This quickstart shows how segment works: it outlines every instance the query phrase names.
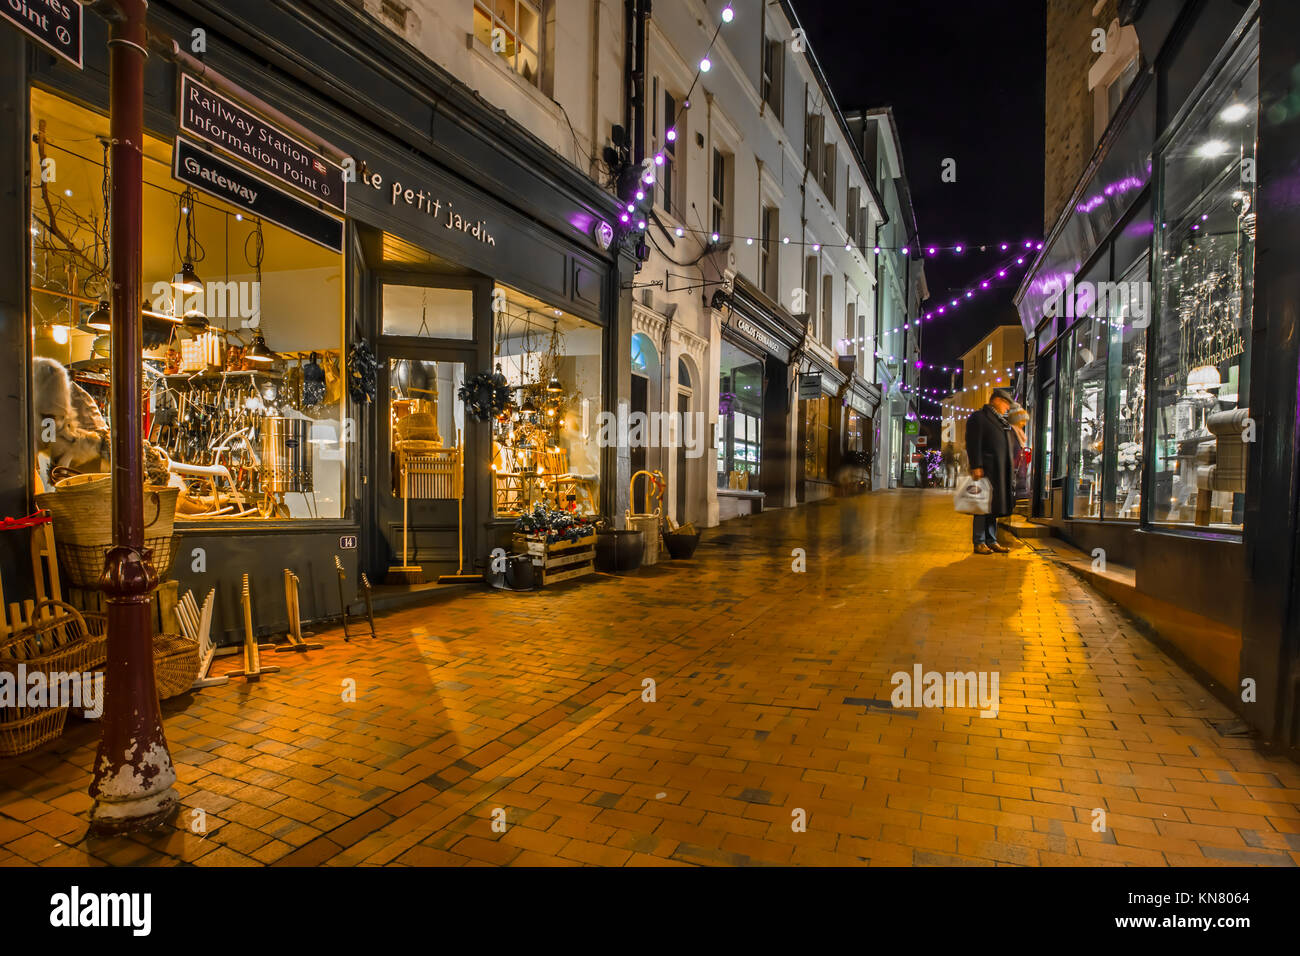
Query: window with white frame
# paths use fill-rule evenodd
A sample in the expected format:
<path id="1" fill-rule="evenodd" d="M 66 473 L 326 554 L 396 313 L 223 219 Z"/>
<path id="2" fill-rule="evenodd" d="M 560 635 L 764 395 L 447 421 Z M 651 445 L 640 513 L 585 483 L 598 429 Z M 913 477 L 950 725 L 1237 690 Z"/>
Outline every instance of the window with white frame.
<path id="1" fill-rule="evenodd" d="M 778 298 L 779 266 L 779 209 L 774 206 L 764 206 L 761 215 L 761 236 L 760 243 L 759 280 L 763 292 L 773 299 Z"/>
<path id="2" fill-rule="evenodd" d="M 711 232 L 720 236 L 729 236 L 731 229 L 729 210 L 733 159 L 732 155 L 715 148 L 713 153 L 711 200 Z"/>
<path id="3" fill-rule="evenodd" d="M 833 277 L 828 273 L 822 277 L 821 327 L 821 343 L 829 348 L 832 346 L 833 324 Z"/>
<path id="4" fill-rule="evenodd" d="M 665 213 L 678 215 L 683 193 L 682 178 L 682 169 L 678 162 L 677 146 L 685 141 L 685 111 L 680 108 L 680 99 L 673 93 L 666 89 L 660 94 L 659 78 L 653 80 L 654 101 L 661 107 L 658 111 L 652 109 L 652 151 L 663 154 L 664 161 L 658 172 L 657 181 L 659 204 Z"/>
<path id="5" fill-rule="evenodd" d="M 762 99 L 772 111 L 773 115 L 779 120 L 783 118 L 783 86 L 784 46 L 781 41 L 769 39 L 765 36 L 762 54 L 762 69 L 760 81 L 760 91 Z"/>
<path id="6" fill-rule="evenodd" d="M 513 71 L 535 86 L 540 86 L 542 67 L 543 0 L 473 0 L 474 36 L 493 53 L 502 58 Z"/>

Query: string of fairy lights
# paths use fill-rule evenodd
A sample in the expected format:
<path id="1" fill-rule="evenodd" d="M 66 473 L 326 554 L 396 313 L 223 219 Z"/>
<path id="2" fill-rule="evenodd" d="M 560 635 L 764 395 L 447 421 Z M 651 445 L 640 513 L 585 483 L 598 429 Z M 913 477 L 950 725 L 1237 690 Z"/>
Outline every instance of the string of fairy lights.
<path id="1" fill-rule="evenodd" d="M 870 248 L 871 255 L 877 257 L 884 253 L 898 253 L 905 257 L 916 253 L 927 259 L 937 259 L 941 254 L 959 256 L 966 254 L 995 252 L 1008 255 L 1007 259 L 943 303 L 911 320 L 881 332 L 880 338 L 897 334 L 950 315 L 978 294 L 990 290 L 995 282 L 1006 278 L 1013 267 L 1023 267 L 1034 252 L 1043 250 L 1043 241 L 1029 239 L 1016 242 L 925 244 L 895 246 L 874 244 Z M 724 25 L 732 23 L 735 17 L 734 7 L 729 3 L 724 6 L 686 94 L 665 121 L 665 144 L 675 144 L 678 138 L 677 127 L 681 116 L 690 108 L 692 95 L 702 76 L 711 70 L 713 49 Z M 776 242 L 775 238 L 693 228 L 677 224 L 672 231 L 679 239 L 690 235 L 707 245 L 718 246 L 725 242 L 746 244 Z M 654 170 L 666 165 L 665 147 L 656 151 L 642 176 L 635 192 L 637 202 L 646 201 L 646 187 L 653 192 L 658 178 Z M 1017 370 L 1016 366 L 1003 369 L 981 369 L 976 372 L 986 376 L 1000 372 L 993 380 L 968 385 L 945 396 L 967 393 L 1002 383 L 1002 374 L 1010 380 Z M 936 389 L 918 389 L 902 384 L 900 390 L 955 412 L 975 410 L 946 405 L 933 396 L 940 392 Z M 872 343 L 874 356 L 894 361 L 895 357 L 873 347 L 878 336 L 874 332 L 857 338 L 848 337 L 838 340 L 843 347 Z M 635 227 L 643 232 L 649 223 L 630 201 L 620 218 L 625 225 L 632 226 L 632 216 L 637 216 Z M 808 248 L 815 253 L 821 253 L 824 243 L 795 239 L 786 233 L 780 237 L 780 245 Z M 916 369 L 964 375 L 962 366 L 942 366 L 917 360 Z M 939 416 L 916 413 L 917 418 L 940 421 Z M 855 247 L 850 239 L 844 243 L 844 251 L 851 252 Z"/>

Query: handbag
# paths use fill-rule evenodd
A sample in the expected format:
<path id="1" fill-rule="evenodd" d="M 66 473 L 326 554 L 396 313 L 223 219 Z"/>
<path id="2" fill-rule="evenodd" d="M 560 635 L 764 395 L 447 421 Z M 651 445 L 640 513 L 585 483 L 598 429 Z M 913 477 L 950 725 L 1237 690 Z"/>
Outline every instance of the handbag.
<path id="1" fill-rule="evenodd" d="M 954 508 L 959 513 L 978 515 L 987 515 L 991 508 L 992 485 L 988 478 L 973 479 L 969 474 L 959 478 L 954 495 Z"/>

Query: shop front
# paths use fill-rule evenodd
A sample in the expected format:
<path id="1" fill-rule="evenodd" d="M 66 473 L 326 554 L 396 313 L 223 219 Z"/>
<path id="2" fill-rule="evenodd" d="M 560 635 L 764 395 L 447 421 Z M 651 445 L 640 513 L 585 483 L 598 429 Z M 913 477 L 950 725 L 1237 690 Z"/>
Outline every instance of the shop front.
<path id="1" fill-rule="evenodd" d="M 28 384 L 7 400 L 6 413 L 31 425 L 6 432 L 4 514 L 23 515 L 61 478 L 109 472 L 108 437 L 116 427 L 142 428 L 149 486 L 176 488 L 175 536 L 153 543 L 164 574 L 200 597 L 216 588 L 215 630 L 232 639 L 242 630 L 241 583 L 247 573 L 258 630 L 285 626 L 283 569 L 297 574 L 304 619 L 338 615 L 337 560 L 353 594 L 361 571 L 379 586 L 392 566 L 419 568 L 418 578 L 478 569 L 521 514 L 539 505 L 590 515 L 616 513 L 617 450 L 598 441 L 600 417 L 626 389 L 627 362 L 610 359 L 626 350 L 630 308 L 619 289 L 632 264 L 608 246 L 616 202 L 367 20 L 350 11 L 333 11 L 356 35 L 355 45 L 328 47 L 331 77 L 304 67 L 297 52 L 333 43 L 322 19 L 287 16 L 275 36 L 267 36 L 256 3 L 232 3 L 204 26 L 231 34 L 201 64 L 177 51 L 168 38 L 189 38 L 195 22 L 164 4 L 149 7 L 153 51 L 146 72 L 142 220 L 143 421 L 129 424 L 112 421 L 109 295 L 107 27 L 87 13 L 84 69 L 25 48 L 20 35 L 0 29 L 5 122 L 16 122 L 0 218 L 7 225 L 0 333 Z M 8 595 L 22 594 L 29 566 L 7 542 L 0 563 Z M 429 88 L 466 101 L 454 120 L 441 114 L 435 138 Z"/>
<path id="2" fill-rule="evenodd" d="M 794 484 L 792 418 L 791 355 L 799 340 L 791 321 L 782 321 L 775 305 L 737 276 L 729 313 L 718 313 L 718 417 L 715 439 L 717 462 L 716 491 L 719 521 L 793 503 Z"/>
<path id="3" fill-rule="evenodd" d="M 1285 73 L 1267 32 L 1295 28 L 1295 11 L 1212 3 L 1187 5 L 1179 17 L 1137 19 L 1147 68 L 1135 82 L 1016 299 L 1031 340 L 1036 448 L 1032 513 L 1082 549 L 1135 569 L 1136 591 L 1175 609 L 1211 620 L 1218 628 L 1177 627 L 1165 636 L 1257 726 L 1295 744 L 1295 715 L 1283 717 L 1295 690 L 1281 675 L 1283 632 L 1262 607 L 1294 586 L 1268 570 L 1278 562 L 1291 569 L 1291 544 L 1277 529 L 1295 525 L 1295 496 L 1271 497 L 1267 488 L 1291 472 L 1296 376 L 1293 343 L 1283 358 L 1260 351 L 1286 332 L 1262 305 L 1293 310 L 1294 267 L 1275 261 L 1266 269 L 1254 254 L 1271 230 L 1275 244 L 1294 238 L 1295 214 L 1269 182 L 1294 159 L 1295 119 L 1284 122 L 1266 106 Z"/>
<path id="4" fill-rule="evenodd" d="M 878 386 L 853 377 L 847 384 L 842 401 L 843 415 L 842 449 L 837 479 L 844 493 L 855 493 L 871 490 L 875 427 L 874 418 L 880 407 L 880 391 Z"/>
<path id="5" fill-rule="evenodd" d="M 816 359 L 808 363 L 811 370 L 799 375 L 797 413 L 798 439 L 801 461 L 798 473 L 797 497 L 800 502 L 812 502 L 833 496 L 836 491 L 843 450 L 843 393 L 848 383 L 848 377 L 837 368 L 833 369 Z"/>

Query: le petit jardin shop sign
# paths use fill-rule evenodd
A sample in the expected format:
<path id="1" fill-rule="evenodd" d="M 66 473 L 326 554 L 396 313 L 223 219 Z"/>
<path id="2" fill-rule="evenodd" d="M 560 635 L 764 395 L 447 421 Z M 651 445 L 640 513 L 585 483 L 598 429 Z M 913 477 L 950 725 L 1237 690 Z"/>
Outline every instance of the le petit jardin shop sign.
<path id="1" fill-rule="evenodd" d="M 486 245 L 496 246 L 496 239 L 488 232 L 486 220 L 465 217 L 453 209 L 453 204 L 421 189 L 409 187 L 395 179 L 386 185 L 384 177 L 379 173 L 369 170 L 364 162 L 359 169 L 363 183 L 378 191 L 386 191 L 391 205 L 397 206 L 400 202 L 424 212 L 439 222 L 447 229 L 457 231 L 473 237 Z"/>

